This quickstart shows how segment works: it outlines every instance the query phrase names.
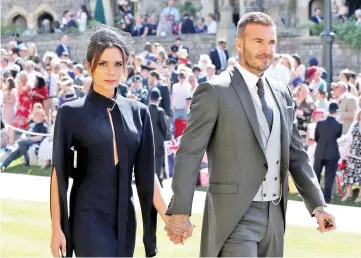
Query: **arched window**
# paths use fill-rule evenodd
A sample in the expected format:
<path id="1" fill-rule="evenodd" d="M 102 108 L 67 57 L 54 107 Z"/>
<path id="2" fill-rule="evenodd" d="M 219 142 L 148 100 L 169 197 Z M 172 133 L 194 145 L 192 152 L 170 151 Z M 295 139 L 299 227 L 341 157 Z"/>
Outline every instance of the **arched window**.
<path id="1" fill-rule="evenodd" d="M 26 29 L 27 27 L 27 21 L 25 17 L 21 15 L 17 15 L 12 18 L 12 24 L 22 29 Z"/>
<path id="2" fill-rule="evenodd" d="M 37 21 L 38 28 L 41 28 L 42 24 L 44 20 L 48 20 L 50 23 L 50 25 L 51 27 L 54 21 L 54 19 L 52 15 L 46 12 L 44 12 L 38 16 Z"/>

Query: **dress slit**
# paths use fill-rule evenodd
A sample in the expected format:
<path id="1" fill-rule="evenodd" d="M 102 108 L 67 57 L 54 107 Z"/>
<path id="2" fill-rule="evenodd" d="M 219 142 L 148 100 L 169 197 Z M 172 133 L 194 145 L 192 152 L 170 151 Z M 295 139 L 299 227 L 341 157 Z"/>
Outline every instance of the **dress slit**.
<path id="1" fill-rule="evenodd" d="M 117 147 L 117 144 L 115 132 L 113 121 L 110 109 L 107 109 L 107 110 L 109 117 L 112 130 L 113 138 L 113 151 L 114 165 L 117 166 L 119 162 Z"/>

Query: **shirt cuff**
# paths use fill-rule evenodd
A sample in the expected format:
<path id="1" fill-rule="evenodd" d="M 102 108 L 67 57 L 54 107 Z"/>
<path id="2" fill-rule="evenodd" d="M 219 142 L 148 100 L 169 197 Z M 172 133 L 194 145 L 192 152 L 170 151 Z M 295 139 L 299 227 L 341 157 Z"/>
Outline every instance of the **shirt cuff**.
<path id="1" fill-rule="evenodd" d="M 328 206 L 318 206 L 313 210 L 312 215 L 314 215 L 317 210 L 320 209 L 326 208 Z"/>

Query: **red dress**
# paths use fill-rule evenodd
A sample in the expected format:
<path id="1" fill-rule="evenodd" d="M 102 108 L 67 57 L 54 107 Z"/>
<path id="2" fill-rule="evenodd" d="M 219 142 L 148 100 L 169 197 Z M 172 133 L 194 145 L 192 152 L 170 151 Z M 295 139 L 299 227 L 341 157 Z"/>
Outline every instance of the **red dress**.
<path id="1" fill-rule="evenodd" d="M 48 91 L 46 86 L 44 86 L 40 88 L 34 88 L 30 91 L 32 91 L 32 106 L 37 103 L 39 103 L 43 105 L 43 100 L 47 98 L 48 98 Z M 35 93 L 39 94 L 43 96 L 43 98 L 33 94 Z"/>
<path id="2" fill-rule="evenodd" d="M 16 111 L 15 118 L 13 124 L 13 126 L 21 129 L 25 129 L 25 131 L 28 127 L 28 117 L 30 113 L 31 107 L 31 96 L 30 91 L 31 93 L 31 87 L 28 85 L 19 90 L 18 95 L 18 106 Z"/>

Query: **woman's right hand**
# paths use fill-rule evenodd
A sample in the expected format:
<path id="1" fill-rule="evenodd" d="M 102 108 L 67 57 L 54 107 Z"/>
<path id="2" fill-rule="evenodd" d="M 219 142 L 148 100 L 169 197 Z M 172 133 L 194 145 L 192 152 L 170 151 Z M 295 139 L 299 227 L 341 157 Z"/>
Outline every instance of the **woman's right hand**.
<path id="1" fill-rule="evenodd" d="M 50 244 L 51 252 L 53 257 L 59 257 L 59 248 L 61 252 L 63 257 L 67 256 L 66 255 L 66 239 L 64 234 L 60 227 L 52 230 L 51 245 Z"/>

